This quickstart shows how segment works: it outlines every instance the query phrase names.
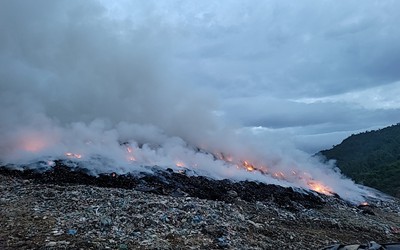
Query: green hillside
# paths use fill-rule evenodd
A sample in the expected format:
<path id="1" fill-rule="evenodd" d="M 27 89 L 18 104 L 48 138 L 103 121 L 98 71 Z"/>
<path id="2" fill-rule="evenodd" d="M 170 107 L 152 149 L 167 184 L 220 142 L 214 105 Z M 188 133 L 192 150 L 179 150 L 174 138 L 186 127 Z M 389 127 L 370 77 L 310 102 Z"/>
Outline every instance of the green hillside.
<path id="1" fill-rule="evenodd" d="M 378 130 L 352 135 L 346 139 L 340 144 L 335 146 L 331 149 L 319 152 L 328 159 L 336 159 L 338 166 L 344 174 L 350 177 L 358 183 L 373 187 L 384 192 L 395 196 L 400 197 L 400 123 Z"/>

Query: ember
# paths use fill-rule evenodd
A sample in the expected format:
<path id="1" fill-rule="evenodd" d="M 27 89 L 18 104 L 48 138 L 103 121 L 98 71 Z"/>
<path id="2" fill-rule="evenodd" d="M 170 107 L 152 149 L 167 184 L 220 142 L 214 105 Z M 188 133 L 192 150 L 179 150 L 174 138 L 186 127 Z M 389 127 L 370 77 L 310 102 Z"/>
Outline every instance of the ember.
<path id="1" fill-rule="evenodd" d="M 80 154 L 70 153 L 72 152 L 68 152 L 64 154 L 66 155 L 65 156 L 72 158 L 81 159 L 82 157 L 82 155 Z"/>
<path id="2" fill-rule="evenodd" d="M 244 160 L 243 165 L 247 170 L 247 171 L 251 171 L 250 172 L 255 170 L 254 166 L 246 161 L 245 162 Z"/>
<path id="3" fill-rule="evenodd" d="M 278 179 L 284 179 L 285 176 L 283 172 L 276 172 L 275 174 L 274 172 L 274 177 L 276 177 Z"/>
<path id="4" fill-rule="evenodd" d="M 132 148 L 132 147 L 129 146 L 129 144 L 127 144 L 128 146 L 127 145 L 126 150 L 128 154 L 127 155 L 127 160 L 130 162 L 136 161 L 136 159 L 133 155 L 133 151 L 134 152 Z"/>
<path id="5" fill-rule="evenodd" d="M 126 159 L 122 164 L 126 163 L 130 164 L 129 168 L 134 168 L 146 166 L 152 166 L 171 167 L 171 163 L 177 167 L 182 168 L 186 171 L 192 168 L 206 174 L 213 171 L 212 166 L 228 169 L 220 171 L 215 176 L 229 179 L 233 177 L 239 179 L 246 180 L 253 179 L 250 175 L 254 174 L 255 180 L 268 183 L 271 177 L 277 180 L 292 183 L 296 186 L 302 188 L 307 188 L 316 192 L 327 195 L 332 195 L 336 193 L 341 194 L 338 190 L 333 191 L 333 186 L 327 186 L 322 178 L 317 178 L 309 171 L 304 171 L 296 164 L 287 167 L 278 165 L 273 162 L 271 163 L 261 157 L 255 157 L 252 155 L 242 158 L 229 152 L 217 152 L 211 153 L 205 147 L 204 149 L 196 147 L 197 150 L 193 152 L 185 148 L 178 148 L 173 152 L 174 158 L 171 158 L 172 153 L 165 149 L 158 151 L 161 146 L 139 145 L 135 142 L 131 145 L 129 142 L 119 143 L 119 148 L 115 149 L 117 157 L 111 160 L 119 164 L 121 157 L 120 151 L 122 154 L 122 160 Z M 32 137 L 24 137 L 24 139 L 30 138 L 30 140 L 23 140 L 20 147 L 29 150 L 40 150 L 47 145 L 44 140 L 36 140 Z M 70 152 L 63 153 L 66 157 L 79 160 L 83 158 L 83 154 L 74 153 L 75 148 L 71 145 Z M 89 160 L 92 158 L 91 147 L 97 147 L 96 142 L 86 141 L 83 142 L 90 147 L 85 152 L 85 157 Z M 244 175 L 243 170 L 252 174 Z M 242 175 L 244 178 L 238 177 L 233 175 Z M 46 164 L 53 167 L 53 163 Z M 266 161 L 269 164 L 267 169 Z M 241 170 L 236 172 L 235 169 Z M 358 202 L 363 200 L 358 199 Z"/>
<path id="6" fill-rule="evenodd" d="M 179 167 L 185 167 L 185 164 L 183 162 L 179 161 L 177 163 L 176 161 L 176 166 Z"/>
<path id="7" fill-rule="evenodd" d="M 319 193 L 321 193 L 327 195 L 333 195 L 334 191 L 333 193 L 332 189 L 331 189 L 320 182 L 312 180 L 307 183 L 310 189 Z"/>
<path id="8" fill-rule="evenodd" d="M 332 195 L 334 194 L 333 190 L 329 187 L 318 181 L 312 180 L 312 179 L 311 175 L 307 173 L 303 173 L 301 177 L 296 171 L 292 171 L 293 176 L 294 176 L 300 179 L 304 179 L 307 180 L 307 184 L 308 188 L 316 192 L 327 195 Z M 265 167 L 260 168 L 256 167 L 252 164 L 247 161 L 243 161 L 242 165 L 247 171 L 252 172 L 256 170 L 261 173 L 264 174 L 268 174 Z M 279 171 L 271 174 L 272 177 L 279 180 L 286 180 L 285 174 L 283 172 Z"/>

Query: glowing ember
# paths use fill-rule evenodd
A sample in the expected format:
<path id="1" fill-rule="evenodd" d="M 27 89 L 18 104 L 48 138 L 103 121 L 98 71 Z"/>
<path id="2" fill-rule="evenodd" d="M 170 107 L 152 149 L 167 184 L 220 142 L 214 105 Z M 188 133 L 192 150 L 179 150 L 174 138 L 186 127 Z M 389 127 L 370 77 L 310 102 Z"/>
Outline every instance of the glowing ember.
<path id="1" fill-rule="evenodd" d="M 273 174 L 274 176 L 275 177 L 279 179 L 284 179 L 285 177 L 284 173 L 282 172 L 277 172 Z"/>
<path id="2" fill-rule="evenodd" d="M 133 162 L 131 161 L 136 161 L 136 159 L 133 155 L 133 149 L 129 146 L 127 146 L 126 149 L 127 153 L 128 152 L 127 156 L 127 160 Z"/>
<path id="3" fill-rule="evenodd" d="M 310 181 L 307 183 L 310 189 L 319 193 L 321 193 L 327 195 L 333 195 L 333 193 L 332 189 L 326 186 L 320 182 L 316 181 Z"/>
<path id="4" fill-rule="evenodd" d="M 72 158 L 81 159 L 82 157 L 82 155 L 80 154 L 70 153 L 72 152 L 68 152 L 64 154 L 66 155 L 65 156 Z"/>
<path id="5" fill-rule="evenodd" d="M 185 167 L 185 164 L 183 162 L 179 161 L 176 163 L 177 168 L 178 167 Z"/>
<path id="6" fill-rule="evenodd" d="M 251 171 L 250 172 L 255 170 L 254 166 L 246 161 L 245 162 L 244 160 L 243 165 L 246 169 L 247 171 Z"/>
<path id="7" fill-rule="evenodd" d="M 298 180 L 302 180 L 306 182 L 309 189 L 327 195 L 332 195 L 334 194 L 333 190 L 329 187 L 323 184 L 322 182 L 313 180 L 312 175 L 308 173 L 304 172 L 300 172 L 296 170 L 292 170 L 286 173 L 279 171 L 270 173 L 270 171 L 267 167 L 262 165 L 258 166 L 254 164 L 247 160 L 239 161 L 238 160 L 238 164 L 232 164 L 238 169 L 245 169 L 250 172 L 258 172 L 265 175 L 269 175 L 274 178 L 280 180 L 286 180 L 290 181 L 294 178 Z M 231 163 L 233 159 L 231 156 L 227 156 L 222 153 L 216 153 L 216 158 Z M 178 162 L 177 166 L 180 166 Z"/>

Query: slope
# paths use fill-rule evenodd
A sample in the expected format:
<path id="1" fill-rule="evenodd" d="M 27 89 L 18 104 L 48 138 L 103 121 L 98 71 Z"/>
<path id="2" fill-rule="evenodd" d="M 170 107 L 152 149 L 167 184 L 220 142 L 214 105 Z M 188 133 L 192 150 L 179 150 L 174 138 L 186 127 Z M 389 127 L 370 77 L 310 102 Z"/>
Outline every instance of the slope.
<path id="1" fill-rule="evenodd" d="M 343 174 L 347 175 L 358 183 L 372 187 L 395 196 L 400 197 L 400 123 L 375 131 L 369 131 L 354 135 L 352 135 L 346 139 L 340 144 L 335 146 L 331 149 L 319 152 L 328 159 L 337 159 L 337 164 Z"/>

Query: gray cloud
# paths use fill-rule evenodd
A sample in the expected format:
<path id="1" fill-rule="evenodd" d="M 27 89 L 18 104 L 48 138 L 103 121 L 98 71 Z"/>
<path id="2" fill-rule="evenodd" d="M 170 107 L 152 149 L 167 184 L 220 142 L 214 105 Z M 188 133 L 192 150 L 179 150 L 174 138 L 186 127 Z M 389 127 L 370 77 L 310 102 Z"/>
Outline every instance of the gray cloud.
<path id="1" fill-rule="evenodd" d="M 400 18 L 396 12 L 400 7 L 397 1 L 348 1 L 344 3 L 333 1 L 308 2 L 299 4 L 287 1 L 264 1 L 255 3 L 237 2 L 231 5 L 222 4 L 218 6 L 196 6 L 199 13 L 207 13 L 208 19 L 190 27 L 191 16 L 185 16 L 178 20 L 190 26 L 189 37 L 182 38 L 183 50 L 178 56 L 182 63 L 190 68 L 188 72 L 197 76 L 192 80 L 219 94 L 225 115 L 228 120 L 246 126 L 264 126 L 270 128 L 292 128 L 305 136 L 320 133 L 323 137 L 331 133 L 333 144 L 339 143 L 343 136 L 334 137 L 341 133 L 349 135 L 360 130 L 385 126 L 398 122 L 400 110 L 395 103 L 400 102 L 398 95 L 391 95 L 390 91 L 397 93 L 398 86 L 392 83 L 399 81 L 400 49 L 400 33 L 397 28 Z M 290 101 L 304 98 L 329 98 L 329 102 L 307 104 Z M 372 96 L 377 86 L 388 90 L 378 98 L 386 99 L 385 103 Z M 348 101 L 353 93 L 357 93 L 358 102 Z M 340 98 L 336 99 L 338 95 L 348 96 L 347 101 Z"/>
<path id="2" fill-rule="evenodd" d="M 329 1 L 309 4 L 271 1 L 257 4 L 253 2 L 236 6 L 218 6 L 219 8 L 203 10 L 207 11 L 212 21 L 205 22 L 202 26 L 196 25 L 190 26 L 189 37 L 184 39 L 183 43 L 195 44 L 198 46 L 190 46 L 190 51 L 185 53 L 185 63 L 190 63 L 194 66 L 204 67 L 204 73 L 213 78 L 216 84 L 223 83 L 231 88 L 231 94 L 241 96 L 244 92 L 234 83 L 239 81 L 243 85 L 252 85 L 253 93 L 260 91 L 283 97 L 288 96 L 318 96 L 342 93 L 351 90 L 389 83 L 398 79 L 398 71 L 394 66 L 399 59 L 397 51 L 400 37 L 395 28 L 399 18 L 394 11 L 398 7 L 396 2 L 379 3 L 374 1 L 364 1 L 362 5 L 355 1 L 344 3 Z M 184 16 L 181 21 L 191 22 L 191 17 Z M 204 35 L 210 33 L 219 34 L 211 37 Z M 231 7 L 237 11 L 228 12 Z"/>
<path id="3" fill-rule="evenodd" d="M 133 122 L 154 123 L 173 133 L 191 135 L 191 130 L 185 132 L 187 125 L 177 124 L 176 120 L 190 122 L 191 127 L 212 128 L 214 123 L 211 111 L 218 108 L 216 98 L 221 105 L 219 108 L 227 122 L 245 126 L 263 126 L 276 129 L 304 127 L 303 133 L 330 132 L 350 131 L 377 126 L 384 126 L 396 122 L 398 107 L 383 110 L 371 101 L 368 108 L 334 97 L 359 92 L 358 99 L 369 99 L 372 95 L 362 91 L 388 85 L 399 80 L 400 36 L 397 27 L 400 18 L 396 11 L 400 7 L 397 1 L 368 1 L 362 2 L 310 1 L 301 4 L 288 1 L 235 1 L 221 2 L 203 1 L 198 3 L 174 1 L 166 3 L 151 0 L 143 3 L 97 1 L 41 1 L 37 3 L 21 1 L 2 1 L 0 13 L 0 26 L 2 33 L 0 40 L 1 83 L 0 88 L 4 101 L 21 100 L 37 113 L 45 113 L 51 118 L 64 123 L 79 120 L 87 121 L 100 117 L 116 121 L 124 120 Z M 302 103 L 292 100 L 329 98 L 329 102 Z M 398 97 L 385 93 L 386 104 L 398 102 Z M 199 94 L 200 90 L 208 94 Z M 324 124 L 335 124 L 328 127 Z"/>

